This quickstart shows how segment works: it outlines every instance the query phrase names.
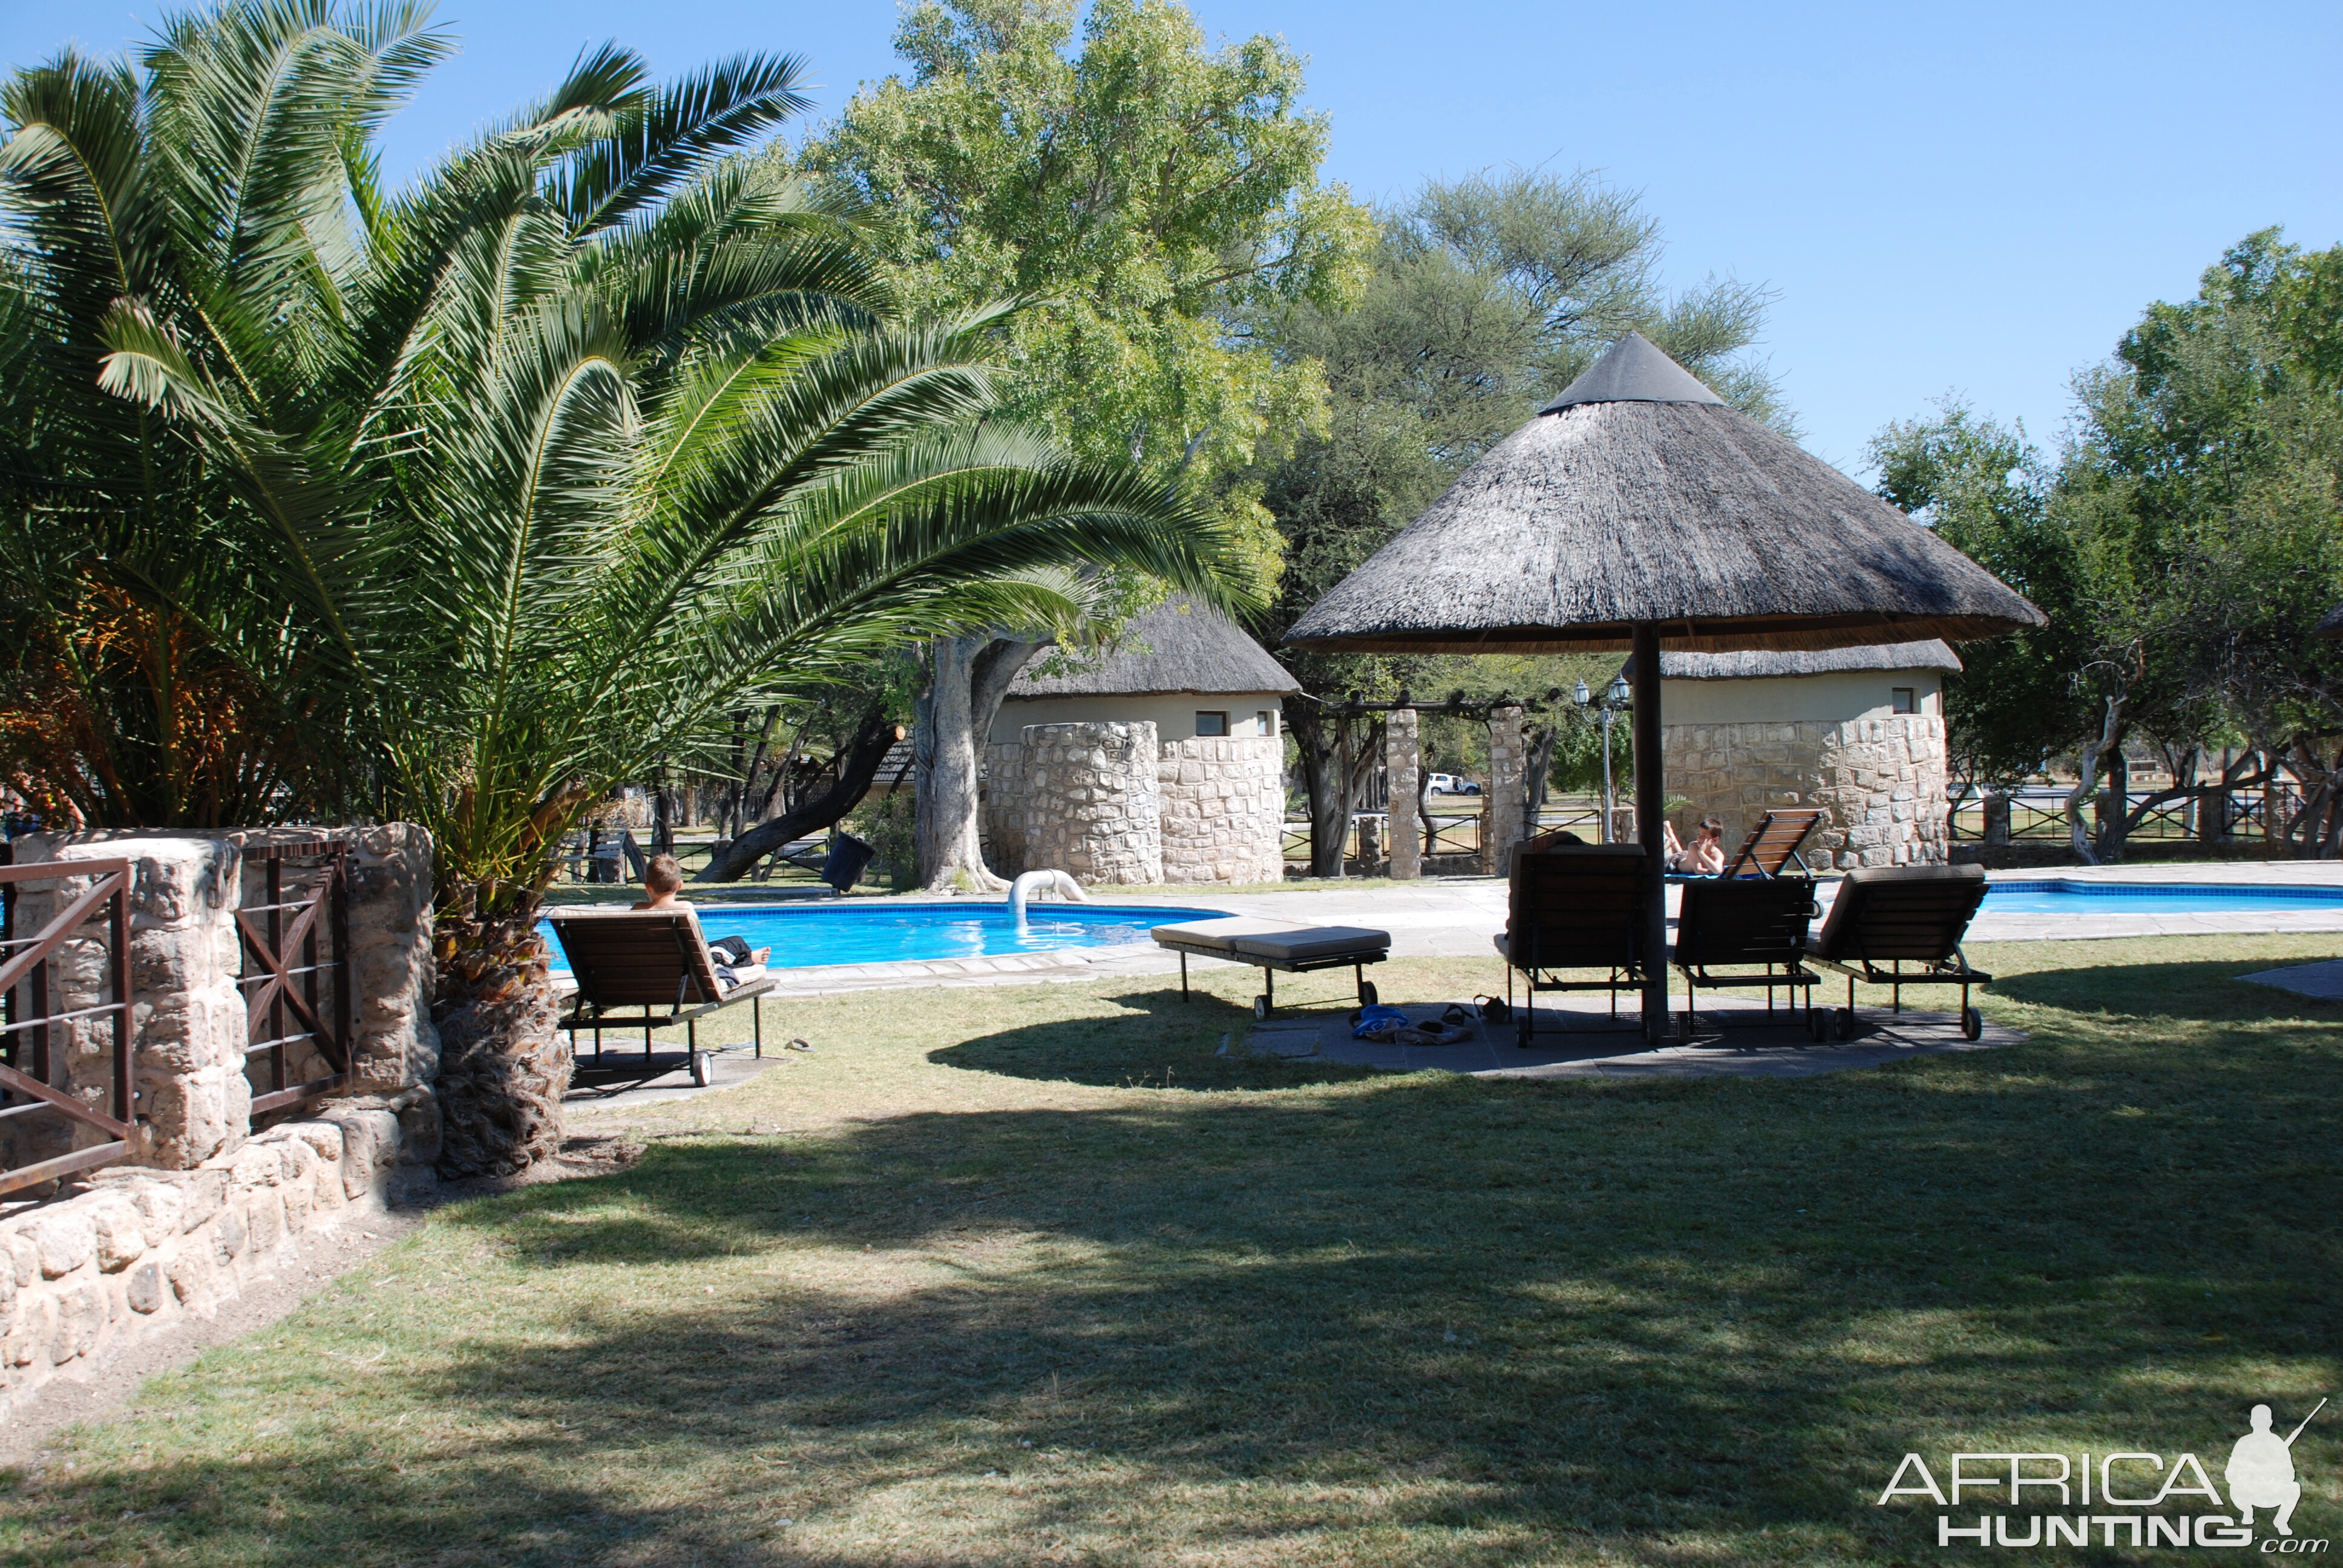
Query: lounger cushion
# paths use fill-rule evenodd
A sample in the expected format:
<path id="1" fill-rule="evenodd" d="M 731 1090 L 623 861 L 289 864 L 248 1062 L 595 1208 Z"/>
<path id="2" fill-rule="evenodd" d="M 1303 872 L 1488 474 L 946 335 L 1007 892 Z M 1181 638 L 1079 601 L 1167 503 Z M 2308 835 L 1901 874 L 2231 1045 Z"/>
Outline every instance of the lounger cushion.
<path id="1" fill-rule="evenodd" d="M 1232 951 L 1235 940 L 1241 937 L 1292 933 L 1308 929 L 1296 923 L 1251 917 L 1225 917 L 1218 919 L 1154 927 L 1151 934 L 1160 944 L 1205 948 L 1220 951 Z"/>
<path id="2" fill-rule="evenodd" d="M 1839 960 L 1865 954 L 1875 960 L 1905 959 L 1940 962 L 1956 948 L 1988 885 L 1983 867 L 1973 865 L 1859 869 L 1846 872 L 1810 950 L 1824 959 Z"/>
<path id="3" fill-rule="evenodd" d="M 1361 928 L 1317 927 L 1265 934 L 1238 936 L 1232 945 L 1239 956 L 1267 958 L 1283 962 L 1387 952 L 1392 941 L 1388 932 Z"/>

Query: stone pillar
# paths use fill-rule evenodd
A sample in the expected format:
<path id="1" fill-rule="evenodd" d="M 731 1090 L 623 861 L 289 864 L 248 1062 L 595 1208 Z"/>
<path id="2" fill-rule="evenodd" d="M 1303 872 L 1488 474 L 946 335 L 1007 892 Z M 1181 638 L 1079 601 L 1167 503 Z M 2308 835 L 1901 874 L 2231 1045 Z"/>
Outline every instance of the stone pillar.
<path id="1" fill-rule="evenodd" d="M 429 995 L 434 980 L 432 840 L 426 829 L 396 822 L 340 831 L 348 849 L 347 927 L 353 993 L 351 1056 L 353 1090 L 392 1094 L 431 1081 L 437 1074 L 440 1041 L 429 1017 Z"/>
<path id="2" fill-rule="evenodd" d="M 1522 839 L 1525 802 L 1525 757 L 1522 708 L 1510 706 L 1492 709 L 1488 720 L 1490 742 L 1490 780 L 1483 808 L 1482 829 L 1482 863 L 1484 875 L 1509 876 L 1511 849 Z"/>
<path id="3" fill-rule="evenodd" d="M 2009 794 L 1998 789 L 1988 789 L 1983 794 L 1983 839 L 1988 847 L 2006 847 L 2011 843 L 2012 823 L 2012 801 Z"/>
<path id="4" fill-rule="evenodd" d="M 137 1135 L 125 1162 L 182 1171 L 239 1147 L 248 1131 L 251 1095 L 244 1074 L 247 1017 L 236 980 L 242 956 L 233 918 L 238 900 L 239 849 L 226 839 L 123 837 L 75 843 L 59 835 L 35 834 L 15 841 L 17 865 L 126 859 L 131 862 L 130 933 L 132 1003 L 136 1024 L 132 1069 Z M 52 1027 L 52 1083 L 103 1110 L 107 1101 L 113 1034 L 111 1019 L 100 1016 Z M 62 949 L 52 969 L 52 1012 L 101 1005 L 107 998 L 110 956 L 104 925 Z M 95 883 L 88 877 L 68 877 L 57 882 L 33 885 L 19 896 L 18 930 L 35 930 Z M 75 1123 L 73 1148 L 106 1141 L 99 1130 Z"/>
<path id="5" fill-rule="evenodd" d="M 1022 809 L 1027 869 L 1063 869 L 1082 883 L 1155 884 L 1164 880 L 1158 774 L 1161 759 L 1156 726 L 1151 721 L 1123 722 L 1093 721 L 1023 727 L 1024 786 Z"/>
<path id="6" fill-rule="evenodd" d="M 1412 709 L 1393 709 L 1388 716 L 1385 733 L 1386 767 L 1389 782 L 1390 876 L 1396 879 L 1414 879 L 1421 876 L 1423 829 L 1417 810 L 1421 762 L 1417 712 Z"/>

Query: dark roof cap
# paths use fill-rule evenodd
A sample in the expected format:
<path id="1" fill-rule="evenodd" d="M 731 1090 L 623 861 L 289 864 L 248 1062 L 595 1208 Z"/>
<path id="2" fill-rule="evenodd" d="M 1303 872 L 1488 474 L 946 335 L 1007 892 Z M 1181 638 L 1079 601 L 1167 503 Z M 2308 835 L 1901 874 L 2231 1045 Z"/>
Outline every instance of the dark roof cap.
<path id="1" fill-rule="evenodd" d="M 1723 404 L 1723 399 L 1640 334 L 1631 330 L 1539 412 L 1546 414 L 1580 404 L 1614 402 Z"/>

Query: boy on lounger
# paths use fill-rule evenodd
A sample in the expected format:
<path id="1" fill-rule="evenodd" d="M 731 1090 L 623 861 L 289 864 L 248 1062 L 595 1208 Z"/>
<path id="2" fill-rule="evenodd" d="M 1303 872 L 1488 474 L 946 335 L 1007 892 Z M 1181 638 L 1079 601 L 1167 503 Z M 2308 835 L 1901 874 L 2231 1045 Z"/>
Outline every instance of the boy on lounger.
<path id="1" fill-rule="evenodd" d="M 694 907 L 678 896 L 684 883 L 679 863 L 673 855 L 664 854 L 652 857 L 645 866 L 643 886 L 649 898 L 632 906 L 637 910 L 686 910 Z M 769 960 L 770 947 L 750 950 L 741 937 L 724 937 L 709 941 L 709 951 L 718 964 L 730 966 L 762 965 Z"/>
<path id="2" fill-rule="evenodd" d="M 1670 853 L 1668 861 L 1669 869 L 1681 873 L 1712 876 L 1721 873 L 1725 868 L 1725 855 L 1722 846 L 1723 824 L 1719 819 L 1709 817 L 1702 820 L 1692 846 L 1678 849 L 1672 825 L 1667 826 L 1666 836 Z"/>

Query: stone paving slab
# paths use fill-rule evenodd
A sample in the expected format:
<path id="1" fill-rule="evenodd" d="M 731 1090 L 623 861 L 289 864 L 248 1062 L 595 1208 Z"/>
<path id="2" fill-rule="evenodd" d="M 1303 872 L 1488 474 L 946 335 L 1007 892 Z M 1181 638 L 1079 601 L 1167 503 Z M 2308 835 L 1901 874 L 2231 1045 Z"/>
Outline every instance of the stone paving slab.
<path id="1" fill-rule="evenodd" d="M 1268 1053 L 1289 1058 L 1312 1053 L 1318 1059 L 1394 1071 L 1436 1070 L 1500 1078 L 1767 1077 L 1801 1078 L 1956 1050 L 1990 1050 L 2022 1043 L 2027 1036 L 1988 1020 L 1982 1040 L 1972 1043 L 1959 1035 L 1957 1016 L 1949 1012 L 1865 1013 L 1853 1040 L 1815 1045 L 1801 1021 L 1768 1023 L 1763 1008 L 1703 1009 L 1704 1040 L 1646 1050 L 1631 1017 L 1614 1024 L 1601 1003 L 1578 1000 L 1575 1006 L 1538 1005 L 1538 1035 L 1526 1051 L 1514 1045 L 1514 1025 L 1466 1024 L 1473 1038 L 1444 1047 L 1383 1044 L 1352 1039 L 1347 1011 L 1253 1029 L 1249 1044 L 1259 1054 L 1269 1031 Z M 1411 1020 L 1435 1020 L 1441 1005 L 1405 1006 Z M 1313 1034 L 1317 1050 L 1307 1054 L 1296 1047 Z"/>
<path id="2" fill-rule="evenodd" d="M 2320 1000 L 2343 1001 L 2343 959 L 2263 971 L 2238 977 L 2245 980 Z"/>

